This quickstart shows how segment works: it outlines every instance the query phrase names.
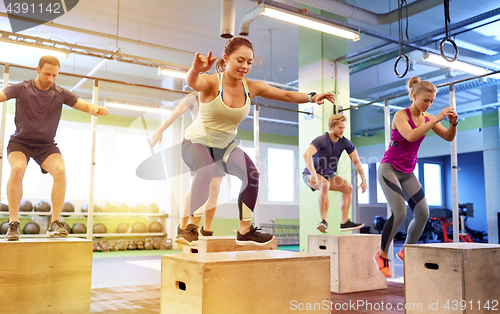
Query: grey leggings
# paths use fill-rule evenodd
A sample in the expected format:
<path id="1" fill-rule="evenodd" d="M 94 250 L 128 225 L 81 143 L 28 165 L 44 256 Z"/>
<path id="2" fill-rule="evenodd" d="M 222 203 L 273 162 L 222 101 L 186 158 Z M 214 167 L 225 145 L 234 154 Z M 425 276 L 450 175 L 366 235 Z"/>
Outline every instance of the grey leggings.
<path id="1" fill-rule="evenodd" d="M 415 244 L 420 237 L 423 231 L 429 217 L 429 209 L 420 183 L 413 173 L 408 174 L 397 170 L 390 163 L 380 163 L 377 173 L 378 181 L 382 188 L 387 199 L 392 214 L 383 227 L 381 246 L 382 251 L 387 252 L 388 248 L 406 215 L 407 209 L 405 202 L 406 199 L 413 212 L 413 217 L 408 228 L 405 244 Z"/>

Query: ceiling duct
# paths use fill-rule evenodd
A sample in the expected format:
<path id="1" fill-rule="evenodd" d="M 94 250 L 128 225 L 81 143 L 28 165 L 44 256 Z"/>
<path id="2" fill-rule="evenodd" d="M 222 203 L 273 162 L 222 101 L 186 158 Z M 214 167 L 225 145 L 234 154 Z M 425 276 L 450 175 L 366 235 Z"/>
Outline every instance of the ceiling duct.
<path id="1" fill-rule="evenodd" d="M 221 14 L 221 37 L 231 39 L 234 35 L 235 19 L 235 15 L 234 0 L 221 0 L 221 9 L 222 7 Z"/>

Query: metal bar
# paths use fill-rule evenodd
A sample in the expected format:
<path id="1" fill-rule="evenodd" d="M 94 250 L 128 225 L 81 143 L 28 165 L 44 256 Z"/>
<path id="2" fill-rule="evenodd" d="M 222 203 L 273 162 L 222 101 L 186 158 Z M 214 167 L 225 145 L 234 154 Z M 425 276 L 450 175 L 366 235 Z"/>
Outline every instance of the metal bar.
<path id="1" fill-rule="evenodd" d="M 105 82 L 121 84 L 129 86 L 149 88 L 152 89 L 160 90 L 170 92 L 180 93 L 185 94 L 189 94 L 190 92 L 189 91 L 177 90 L 170 89 L 159 87 L 141 84 L 132 83 L 109 79 L 87 76 L 64 72 L 58 72 L 58 74 L 63 75 L 82 78 L 90 79 L 94 80 L 96 79 L 100 81 Z M 25 66 L 0 62 L 0 65 L 8 66 L 19 68 L 32 70 L 36 70 L 36 68 Z"/>
<path id="2" fill-rule="evenodd" d="M 451 168 L 452 182 L 452 198 L 453 226 L 453 242 L 458 244 L 459 240 L 459 223 L 458 200 L 458 172 L 457 141 L 458 131 L 457 134 L 453 140 L 450 145 L 451 153 L 451 162 L 452 170 Z M 449 103 L 451 107 L 456 109 L 456 104 L 455 89 L 453 84 L 449 84 Z"/>
<path id="3" fill-rule="evenodd" d="M 439 88 L 464 82 L 480 78 L 487 77 L 491 75 L 500 74 L 500 70 L 498 70 L 486 74 L 472 77 L 458 80 L 446 83 L 443 83 L 435 86 Z M 384 101 L 406 96 L 408 95 L 406 91 L 404 94 L 399 94 L 394 96 L 381 98 L 364 104 L 361 104 L 357 106 L 351 106 L 341 110 L 340 111 L 350 110 L 353 109 L 371 105 L 377 103 Z"/>
<path id="4" fill-rule="evenodd" d="M 150 47 L 157 49 L 160 49 L 176 53 L 194 55 L 194 52 L 163 46 L 156 44 L 145 42 L 140 40 L 136 40 L 124 37 L 119 37 L 115 35 L 102 33 L 85 29 L 78 28 L 60 24 L 54 23 L 52 20 L 49 24 L 48 22 L 39 20 L 2 12 L 0 12 L 0 16 L 11 19 L 15 19 L 29 22 L 40 25 L 48 26 L 52 27 L 90 35 L 95 36 L 106 38 L 114 40 L 119 39 L 120 42 L 126 42 L 143 46 Z"/>
<path id="5" fill-rule="evenodd" d="M 281 110 L 289 111 L 294 112 L 301 113 L 309 115 L 311 115 L 313 114 L 309 112 L 292 109 L 284 108 L 276 106 L 263 104 L 254 102 L 252 102 L 251 105 L 259 106 L 276 109 Z"/>
<path id="6" fill-rule="evenodd" d="M 3 158 L 5 134 L 5 123 L 6 119 L 7 101 L 1 103 L 1 118 L 0 139 L 0 192 L 1 190 L 1 184 L 2 180 L 1 180 L 3 172 Z M 8 86 L 9 78 L 9 67 L 10 66 L 6 65 L 4 70 L 3 79 L 3 89 L 7 87 Z"/>
<path id="7" fill-rule="evenodd" d="M 90 183 L 90 188 L 88 209 L 87 224 L 87 239 L 92 241 L 93 235 L 93 225 L 94 203 L 94 191 L 95 169 L 95 154 L 96 138 L 97 120 L 97 116 L 91 116 L 91 135 L 92 139 L 91 150 L 91 160 Z M 93 98 L 92 100 L 93 104 L 98 105 L 98 85 L 99 81 L 95 78 L 93 89 Z"/>
<path id="8" fill-rule="evenodd" d="M 259 172 L 260 168 L 260 148 L 259 125 L 259 104 L 255 104 L 257 105 L 254 108 L 254 132 L 255 165 L 258 172 Z M 254 216 L 255 226 L 258 227 L 260 226 L 260 210 L 259 197 L 257 196 L 256 204 L 254 210 Z"/>
<path id="9" fill-rule="evenodd" d="M 386 152 L 389 149 L 391 137 L 391 120 L 389 102 L 390 101 L 386 100 L 384 102 L 384 116 L 385 138 L 385 148 Z M 394 254 L 394 248 L 393 241 L 391 241 L 389 248 L 388 255 L 388 257 L 391 261 Z M 392 276 L 394 277 L 394 262 L 390 262 L 389 265 Z M 388 201 L 387 204 L 387 217 L 390 217 L 392 213 Z"/>

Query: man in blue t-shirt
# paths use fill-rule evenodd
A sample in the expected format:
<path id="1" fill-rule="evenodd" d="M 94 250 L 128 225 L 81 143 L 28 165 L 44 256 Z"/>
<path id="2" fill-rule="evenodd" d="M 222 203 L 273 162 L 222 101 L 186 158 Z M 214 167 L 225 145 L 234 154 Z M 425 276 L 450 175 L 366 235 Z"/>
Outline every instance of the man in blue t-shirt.
<path id="1" fill-rule="evenodd" d="M 367 187 L 367 182 L 355 147 L 348 138 L 343 137 L 346 118 L 341 115 L 332 115 L 329 119 L 329 131 L 313 140 L 303 155 L 306 163 L 306 168 L 304 169 L 303 176 L 304 181 L 313 191 L 320 190 L 319 203 L 320 213 L 322 220 L 317 229 L 323 233 L 327 233 L 327 214 L 329 207 L 328 191 L 338 191 L 342 193 L 341 203 L 340 204 L 342 215 L 340 231 L 347 231 L 359 229 L 365 225 L 352 222 L 349 218 L 349 208 L 351 204 L 352 190 L 352 185 L 343 178 L 336 174 L 338 162 L 343 151 L 346 151 L 361 177 L 362 181 L 360 185 L 364 194 Z"/>
<path id="2" fill-rule="evenodd" d="M 65 104 L 77 110 L 83 111 L 95 116 L 105 116 L 109 113 L 108 109 L 102 106 L 98 106 L 80 99 L 65 88 L 55 85 L 55 80 L 59 74 L 60 64 L 57 58 L 50 56 L 44 56 L 39 61 L 37 69 L 38 76 L 36 79 L 27 81 L 9 86 L 0 92 L 0 103 L 15 97 L 16 101 L 15 123 L 16 127 L 15 133 L 11 137 L 7 148 L 8 160 L 11 167 L 11 171 L 7 186 L 7 195 L 9 206 L 9 225 L 5 240 L 20 240 L 18 215 L 23 192 L 22 187 L 22 182 L 29 159 L 33 158 L 40 167 L 43 173 L 50 173 L 54 180 L 51 194 L 52 208 L 52 220 L 46 233 L 53 237 L 66 237 L 68 233 L 60 219 L 61 213 L 65 198 L 66 188 L 66 177 L 64 160 L 54 140 L 62 111 L 62 105 Z"/>

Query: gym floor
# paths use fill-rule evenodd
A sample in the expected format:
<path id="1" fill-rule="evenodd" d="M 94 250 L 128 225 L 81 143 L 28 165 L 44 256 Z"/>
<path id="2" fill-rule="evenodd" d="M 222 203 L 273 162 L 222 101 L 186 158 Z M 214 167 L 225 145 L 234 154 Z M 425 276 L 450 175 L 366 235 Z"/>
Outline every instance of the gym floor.
<path id="1" fill-rule="evenodd" d="M 92 272 L 91 313 L 146 313 L 160 313 L 161 262 L 161 255 L 168 254 L 177 254 L 182 252 L 177 250 L 167 250 L 165 251 L 131 251 L 94 253 Z M 346 304 L 360 300 L 364 300 L 373 304 L 382 302 L 395 304 L 404 302 L 404 287 L 399 279 L 393 282 L 388 282 L 388 288 L 382 290 L 345 294 L 332 294 L 332 304 Z M 403 263 L 394 257 L 395 265 L 395 276 L 402 278 L 403 274 Z M 362 310 L 352 311 L 346 310 L 341 313 L 380 313 L 380 310 L 376 311 Z M 280 250 L 298 251 L 298 246 L 279 246 Z M 402 244 L 396 243 L 394 247 L 395 254 L 401 248 Z M 384 313 L 403 313 L 403 311 L 393 311 L 384 311 Z"/>

